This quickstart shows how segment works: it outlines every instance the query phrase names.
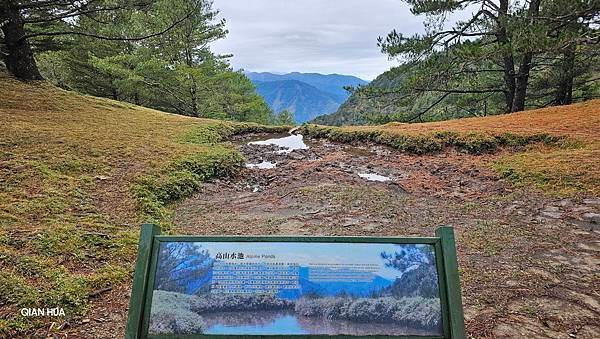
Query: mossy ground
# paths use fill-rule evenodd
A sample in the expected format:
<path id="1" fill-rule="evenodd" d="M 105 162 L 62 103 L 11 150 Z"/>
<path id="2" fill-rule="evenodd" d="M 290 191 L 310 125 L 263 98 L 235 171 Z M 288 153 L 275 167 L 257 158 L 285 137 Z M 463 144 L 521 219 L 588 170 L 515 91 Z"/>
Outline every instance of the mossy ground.
<path id="1" fill-rule="evenodd" d="M 261 132 L 281 132 L 287 128 L 222 122 L 178 116 L 118 102 L 62 91 L 44 83 L 24 84 L 0 75 L 0 187 L 0 337 L 23 335 L 46 335 L 51 322 L 60 323 L 64 320 L 75 323 L 98 307 L 90 295 L 108 288 L 127 290 L 136 254 L 139 224 L 150 220 L 160 223 L 167 232 L 173 228 L 170 203 L 190 194 L 208 177 L 230 175 L 242 165 L 240 154 L 223 142 L 228 136 L 246 131 Z M 460 154 L 460 164 L 483 162 L 516 184 L 526 186 L 533 184 L 556 194 L 585 193 L 596 197 L 600 191 L 600 174 L 598 170 L 600 123 L 599 100 L 581 104 L 480 119 L 465 119 L 440 123 L 327 129 L 328 137 L 343 141 L 372 141 L 384 143 L 406 152 L 419 154 L 436 152 L 449 146 L 471 154 Z M 390 234 L 431 234 L 435 225 L 448 221 L 448 217 L 428 213 L 402 214 L 401 206 L 373 207 L 373 213 L 383 213 L 381 224 L 361 219 L 365 212 L 362 206 L 344 203 L 339 212 L 320 218 L 324 203 L 337 201 L 329 197 L 308 206 L 302 199 L 303 217 L 314 221 L 314 228 L 299 228 L 309 234 L 350 234 L 378 232 L 380 227 Z M 536 224 L 525 227 L 519 221 L 508 231 L 483 221 L 473 226 L 475 232 L 461 231 L 459 239 L 476 257 L 464 261 L 463 282 L 472 287 L 482 285 L 472 279 L 489 278 L 490 284 L 498 279 L 492 273 L 481 275 L 482 267 L 496 267 L 480 260 L 479 251 L 486 257 L 524 253 L 535 239 L 549 239 L 548 249 L 567 243 L 564 238 L 550 239 L 551 231 Z M 279 229 L 300 232 L 297 223 L 282 224 L 286 219 L 263 209 L 269 205 L 259 200 L 251 204 L 260 205 L 254 212 L 240 201 L 232 200 L 241 214 L 238 228 L 231 228 L 232 221 L 220 223 L 203 215 L 188 231 L 218 234 L 226 233 L 249 234 L 248 216 L 252 213 L 270 219 Z M 49 307 L 64 306 L 67 318 L 24 318 L 19 315 L 20 307 Z M 439 190 L 438 183 L 454 183 L 455 173 L 445 173 L 439 178 L 423 172 L 422 181 L 427 182 L 426 195 Z M 515 229 L 541 228 L 530 238 L 516 238 Z M 404 216 L 408 225 L 426 225 L 428 229 L 405 230 L 395 221 Z M 476 199 L 463 206 L 467 214 L 481 210 Z M 490 191 L 496 187 L 475 182 L 471 188 L 479 195 L 478 187 Z M 467 289 L 466 300 L 479 300 L 481 295 Z M 251 230 L 268 235 L 270 222 L 257 222 L 266 229 Z M 505 252 L 506 246 L 517 241 L 523 242 L 520 248 Z M 281 199 L 291 198 L 282 192 L 271 203 L 279 207 Z M 371 198 L 360 190 L 341 193 Z M 303 176 L 316 176 L 307 168 L 298 168 Z M 221 191 L 212 197 L 211 204 L 218 204 L 217 196 L 227 198 Z M 570 250 L 581 241 L 573 236 L 569 242 Z M 499 213 L 493 212 L 477 218 L 486 221 Z M 334 163 L 340 159 L 329 154 L 325 162 Z M 335 181 L 327 190 L 340 189 L 339 182 Z M 492 157 L 473 155 L 500 152 Z M 332 179 L 338 180 L 339 171 L 332 171 Z M 236 213 L 229 213 L 226 218 L 235 219 Z M 492 229 L 499 237 L 488 237 Z M 419 192 L 420 182 L 412 190 Z M 525 262 L 520 256 L 515 263 Z M 583 287 L 592 285 L 583 280 Z M 445 163 L 435 168 L 448 167 Z"/>
<path id="2" fill-rule="evenodd" d="M 408 124 L 392 123 L 380 126 L 332 127 L 313 125 L 303 125 L 303 130 L 306 134 L 343 142 L 368 141 L 388 145 L 404 152 L 416 154 L 426 154 L 438 152 L 445 148 L 451 147 L 467 153 L 476 154 L 487 154 L 506 149 L 512 150 L 493 160 L 489 165 L 515 184 L 523 186 L 533 185 L 552 194 L 561 195 L 571 195 L 580 193 L 596 195 L 600 195 L 600 173 L 598 169 L 600 156 L 600 99 L 586 102 L 567 106 L 547 108 L 504 115 L 479 118 L 470 118 L 431 123 Z"/>
<path id="3" fill-rule="evenodd" d="M 115 288 L 130 281 L 136 252 L 139 224 L 145 221 L 157 222 L 167 229 L 171 228 L 169 203 L 192 193 L 205 178 L 233 174 L 244 164 L 241 155 L 223 142 L 230 135 L 247 131 L 285 131 L 288 127 L 274 127 L 183 117 L 115 101 L 87 96 L 61 90 L 42 82 L 25 84 L 0 74 L 0 123 L 2 130 L 0 141 L 0 317 L 0 337 L 33 332 L 51 322 L 72 321 L 85 315 L 89 308 L 90 293 L 107 288 Z M 23 307 L 63 307 L 67 319 L 23 318 L 18 311 Z"/>

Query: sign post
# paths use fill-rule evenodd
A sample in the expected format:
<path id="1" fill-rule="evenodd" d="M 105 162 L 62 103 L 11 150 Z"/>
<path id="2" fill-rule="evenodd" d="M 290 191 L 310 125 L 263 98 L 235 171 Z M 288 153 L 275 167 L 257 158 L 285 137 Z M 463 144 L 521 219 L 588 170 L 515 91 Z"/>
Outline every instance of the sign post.
<path id="1" fill-rule="evenodd" d="M 348 338 L 366 337 L 393 338 L 465 338 L 464 323 L 454 233 L 451 227 L 439 227 L 435 237 L 408 238 L 352 237 L 263 237 L 163 236 L 156 225 L 144 224 L 142 229 L 130 304 L 126 338 L 205 338 L 240 337 L 308 338 L 330 336 Z"/>

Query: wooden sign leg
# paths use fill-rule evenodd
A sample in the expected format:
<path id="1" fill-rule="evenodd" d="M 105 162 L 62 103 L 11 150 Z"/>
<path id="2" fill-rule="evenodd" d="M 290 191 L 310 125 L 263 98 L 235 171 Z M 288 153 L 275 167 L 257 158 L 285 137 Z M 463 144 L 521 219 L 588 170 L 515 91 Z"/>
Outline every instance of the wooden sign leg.
<path id="1" fill-rule="evenodd" d="M 140 338 L 142 319 L 149 272 L 153 241 L 155 236 L 160 234 L 160 229 L 157 225 L 151 224 L 143 224 L 141 228 L 140 239 L 138 247 L 138 254 L 135 268 L 132 291 L 130 300 L 126 333 L 125 337 L 128 339 L 135 339 Z"/>
<path id="2" fill-rule="evenodd" d="M 464 318 L 461 294 L 460 279 L 458 271 L 458 266 L 455 242 L 453 227 L 441 227 L 436 230 L 436 234 L 441 240 L 441 245 L 443 256 L 443 267 L 446 279 L 446 292 L 448 303 L 450 326 L 450 337 L 453 339 L 461 339 L 466 338 L 464 323 Z"/>

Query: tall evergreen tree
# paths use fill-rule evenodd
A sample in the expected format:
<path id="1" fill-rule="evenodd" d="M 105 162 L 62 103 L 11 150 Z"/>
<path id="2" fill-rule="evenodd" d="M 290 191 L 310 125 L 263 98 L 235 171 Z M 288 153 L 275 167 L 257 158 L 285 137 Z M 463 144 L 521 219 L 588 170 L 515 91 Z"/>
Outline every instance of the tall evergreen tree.
<path id="1" fill-rule="evenodd" d="M 65 44 L 62 38 L 76 36 L 85 36 L 100 40 L 117 41 L 139 41 L 152 37 L 158 36 L 171 30 L 192 15 L 193 11 L 188 12 L 159 27 L 153 32 L 143 35 L 117 34 L 104 35 L 89 31 L 85 27 L 78 25 L 78 18 L 87 17 L 110 28 L 112 21 L 97 20 L 101 16 L 119 15 L 117 16 L 132 15 L 143 12 L 147 14 L 147 18 L 152 18 L 153 14 L 157 9 L 155 5 L 161 1 L 151 0 L 115 0 L 111 1 L 97 0 L 80 0 L 74 1 L 52 0 L 3 0 L 0 4 L 0 54 L 9 72 L 18 78 L 24 80 L 31 80 L 42 79 L 33 52 L 55 49 Z"/>
<path id="2" fill-rule="evenodd" d="M 425 113 L 440 103 L 460 97 L 469 97 L 481 100 L 485 96 L 493 99 L 502 94 L 505 113 L 525 110 L 532 69 L 537 71 L 536 58 L 549 52 L 561 40 L 564 62 L 559 64 L 566 70 L 559 74 L 568 75 L 566 80 L 561 82 L 560 92 L 568 92 L 573 58 L 573 52 L 580 43 L 598 44 L 598 30 L 594 28 L 598 21 L 598 0 L 575 0 L 566 11 L 562 4 L 567 0 L 533 0 L 521 2 L 481 0 L 403 0 L 410 5 L 413 14 L 426 16 L 425 26 L 426 33 L 406 37 L 394 30 L 384 38 L 379 38 L 379 45 L 384 53 L 393 58 L 398 57 L 417 66 L 418 70 L 411 70 L 410 79 L 404 85 L 403 92 L 419 95 L 436 92 L 437 96 L 420 114 Z M 467 8 L 476 8 L 468 20 L 459 21 L 449 28 L 446 20 L 449 16 Z M 558 29 L 563 39 L 552 38 Z M 562 102 L 564 95 L 558 94 L 557 101 Z"/>

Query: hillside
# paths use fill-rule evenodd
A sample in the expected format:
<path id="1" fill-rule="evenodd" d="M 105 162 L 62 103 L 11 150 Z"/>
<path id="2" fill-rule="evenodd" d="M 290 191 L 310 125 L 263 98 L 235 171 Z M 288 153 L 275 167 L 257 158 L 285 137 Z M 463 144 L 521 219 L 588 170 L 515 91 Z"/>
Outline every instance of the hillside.
<path id="1" fill-rule="evenodd" d="M 538 147 L 528 148 L 526 152 L 508 154 L 500 159 L 494 166 L 508 178 L 519 184 L 532 184 L 546 189 L 554 193 L 588 192 L 596 195 L 600 194 L 600 172 L 598 166 L 600 155 L 600 99 L 566 106 L 560 106 L 501 115 L 475 118 L 467 118 L 436 122 L 408 124 L 394 123 L 377 126 L 363 126 L 329 127 L 314 125 L 309 125 L 304 128 L 305 133 L 343 141 L 366 140 L 390 144 L 394 147 L 414 147 L 419 150 L 435 149 L 449 143 L 477 152 L 495 151 L 501 145 L 513 145 L 521 143 L 528 139 L 542 139 L 550 136 L 566 138 L 560 147 Z"/>
<path id="2" fill-rule="evenodd" d="M 348 125 L 359 125 L 368 123 L 367 116 L 372 115 L 386 115 L 395 113 L 397 109 L 395 105 L 391 104 L 394 95 L 388 95 L 384 97 L 374 98 L 369 98 L 353 93 L 340 106 L 334 113 L 320 116 L 314 119 L 312 122 L 318 124 L 335 126 Z M 401 71 L 401 67 L 396 67 L 382 73 L 366 86 L 382 89 L 390 89 L 398 86 L 403 78 Z"/>
<path id="3" fill-rule="evenodd" d="M 252 164 L 267 162 L 275 165 L 266 169 L 249 169 L 232 181 L 211 182 L 198 194 L 178 205 L 175 211 L 175 221 L 179 230 L 191 234 L 311 235 L 393 237 L 408 235 L 431 236 L 439 225 L 453 225 L 456 239 L 467 334 L 471 338 L 563 338 L 577 329 L 577 338 L 600 338 L 600 322 L 596 288 L 599 229 L 600 223 L 599 118 L 598 100 L 586 103 L 479 119 L 467 119 L 425 124 L 391 124 L 380 126 L 342 128 L 312 125 L 302 126 L 299 130 L 307 146 L 287 153 L 274 151 L 272 144 L 242 142 L 278 138 L 272 135 L 246 137 L 238 143 L 238 148 Z M 407 277 L 404 286 L 425 281 Z M 334 293 L 338 286 L 321 286 Z"/>
<path id="4" fill-rule="evenodd" d="M 334 96 L 305 83 L 297 80 L 283 80 L 279 81 L 255 82 L 257 91 L 265 100 L 270 107 L 276 112 L 287 110 L 293 113 L 297 123 L 303 123 L 323 114 L 329 113 L 336 110 L 339 104 Z"/>
<path id="5" fill-rule="evenodd" d="M 207 234 L 254 234 L 355 235 L 378 236 L 431 235 L 438 224 L 454 224 L 456 230 L 468 332 L 476 337 L 492 336 L 497 331 L 531 330 L 520 337 L 531 337 L 532 330 L 552 337 L 582 323 L 582 333 L 598 322 L 586 305 L 592 298 L 594 269 L 588 264 L 597 253 L 597 224 L 581 221 L 582 214 L 599 212 L 600 100 L 492 117 L 454 120 L 436 123 L 349 127 L 305 126 L 303 134 L 341 142 L 308 141 L 311 147 L 287 154 L 274 152 L 270 145 L 255 150 L 245 142 L 230 143 L 225 140 L 243 132 L 284 132 L 287 128 L 217 121 L 169 114 L 125 103 L 68 92 L 41 82 L 25 84 L 0 74 L 0 184 L 0 337 L 45 336 L 51 334 L 99 338 L 120 337 L 124 329 L 140 222 L 159 222 L 164 233 Z M 65 307 L 66 318 L 24 318 L 19 315 L 20 307 Z M 243 169 L 242 152 L 249 161 L 273 160 L 278 166 L 265 170 Z M 395 178 L 393 183 L 365 181 L 359 173 L 374 172 Z M 548 312 L 557 312 L 561 317 L 549 328 L 544 324 Z M 216 177 L 229 178 L 204 184 L 205 180 Z"/>
<path id="6" fill-rule="evenodd" d="M 333 74 L 326 75 L 315 73 L 302 73 L 296 72 L 285 74 L 247 72 L 246 76 L 257 86 L 257 92 L 263 96 L 269 105 L 276 113 L 285 109 L 295 114 L 296 122 L 303 123 L 321 115 L 334 112 L 348 98 L 349 94 L 343 87 L 348 86 L 364 85 L 368 82 L 353 76 Z"/>
<path id="7" fill-rule="evenodd" d="M 55 332 L 64 319 L 72 324 L 65 331 L 80 338 L 83 330 L 88 335 L 102 338 L 119 336 L 125 324 L 129 285 L 131 280 L 140 222 L 153 220 L 161 224 L 165 232 L 171 228 L 169 203 L 192 193 L 205 178 L 234 174 L 244 164 L 240 154 L 221 141 L 228 136 L 241 131 L 260 130 L 285 131 L 285 128 L 268 128 L 257 125 L 228 123 L 212 120 L 184 117 L 111 100 L 81 95 L 56 88 L 43 82 L 24 84 L 0 73 L 0 185 L 0 337 L 15 337 L 15 333 L 45 336 L 50 319 L 20 317 L 18 310 L 23 307 L 64 307 L 67 319 L 53 318 Z M 112 322 L 95 322 L 94 332 L 77 328 L 83 317 L 99 319 L 109 313 Z"/>

